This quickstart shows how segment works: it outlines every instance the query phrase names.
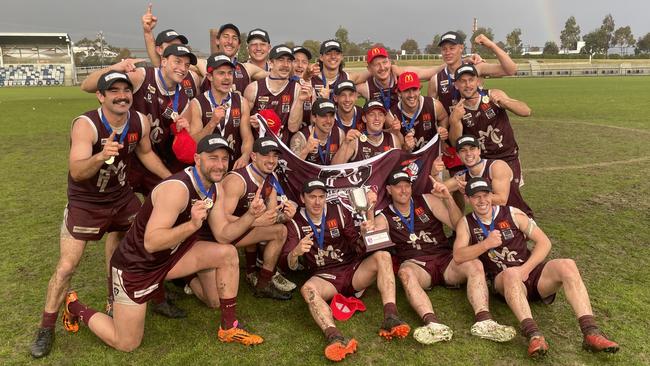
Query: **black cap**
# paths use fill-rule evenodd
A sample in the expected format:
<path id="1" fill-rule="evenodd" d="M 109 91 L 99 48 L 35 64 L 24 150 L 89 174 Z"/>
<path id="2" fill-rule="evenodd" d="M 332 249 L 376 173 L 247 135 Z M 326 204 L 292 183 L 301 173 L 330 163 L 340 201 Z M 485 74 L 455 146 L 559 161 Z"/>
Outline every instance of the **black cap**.
<path id="1" fill-rule="evenodd" d="M 464 44 L 464 40 L 459 33 L 452 31 L 451 31 L 444 33 L 441 37 L 439 42 L 438 44 L 439 48 L 443 43 L 448 42 L 455 44 Z"/>
<path id="2" fill-rule="evenodd" d="M 488 192 L 492 192 L 491 185 L 487 180 L 481 177 L 475 177 L 468 180 L 465 189 L 465 193 L 469 198 L 478 192 L 483 191 Z"/>
<path id="3" fill-rule="evenodd" d="M 311 111 L 313 115 L 323 116 L 329 113 L 335 113 L 335 104 L 328 99 L 322 98 L 318 98 L 313 102 Z"/>
<path id="4" fill-rule="evenodd" d="M 196 153 L 199 154 L 205 152 L 212 152 L 218 149 L 222 148 L 227 150 L 231 154 L 233 154 L 233 150 L 230 147 L 227 141 L 219 134 L 211 134 L 202 138 L 197 145 L 197 149 Z"/>
<path id="5" fill-rule="evenodd" d="M 320 47 L 320 54 L 322 55 L 332 50 L 337 50 L 342 53 L 342 47 L 339 41 L 335 39 L 331 39 L 333 40 L 328 40 L 323 42 Z"/>
<path id="6" fill-rule="evenodd" d="M 295 55 L 297 53 L 301 53 L 305 54 L 308 60 L 311 60 L 312 56 L 311 52 L 308 49 L 301 46 L 297 46 L 292 49 L 292 53 Z"/>
<path id="7" fill-rule="evenodd" d="M 309 193 L 317 189 L 321 189 L 325 191 L 328 191 L 324 182 L 318 179 L 310 179 L 305 182 L 303 186 L 302 192 L 305 193 Z"/>
<path id="8" fill-rule="evenodd" d="M 480 147 L 480 144 L 477 138 L 472 135 L 463 135 L 457 139 L 456 142 L 456 150 L 460 150 L 463 146 L 471 145 L 470 146 Z"/>
<path id="9" fill-rule="evenodd" d="M 391 173 L 388 178 L 388 185 L 395 185 L 400 182 L 405 181 L 411 183 L 411 176 L 406 172 L 402 170 L 396 170 L 392 172 Z"/>
<path id="10" fill-rule="evenodd" d="M 260 39 L 266 42 L 266 43 L 270 43 L 270 38 L 268 32 L 262 29 L 258 28 L 257 28 L 250 31 L 247 36 L 247 43 L 249 43 L 254 39 Z"/>
<path id="11" fill-rule="evenodd" d="M 363 111 L 364 115 L 365 114 L 374 109 L 381 109 L 385 115 L 387 111 L 382 102 L 377 100 L 368 100 L 364 106 Z"/>
<path id="12" fill-rule="evenodd" d="M 478 73 L 475 67 L 471 64 L 462 64 L 456 71 L 454 77 L 455 80 L 458 80 L 461 75 L 468 73 L 478 77 Z"/>
<path id="13" fill-rule="evenodd" d="M 188 44 L 188 38 L 183 35 L 179 34 L 179 33 L 172 29 L 168 29 L 159 33 L 156 37 L 155 41 L 155 45 L 158 46 L 162 45 L 162 43 L 167 42 L 169 42 L 175 39 L 179 39 L 182 43 L 183 44 Z"/>
<path id="14" fill-rule="evenodd" d="M 229 57 L 223 53 L 219 52 L 212 55 L 207 59 L 207 64 L 206 68 L 208 73 L 210 73 L 219 67 L 223 65 L 227 65 L 235 69 L 235 65 Z"/>
<path id="15" fill-rule="evenodd" d="M 188 56 L 192 65 L 197 65 L 197 58 L 186 45 L 171 45 L 164 49 L 163 55 L 164 59 L 171 55 L 179 56 Z"/>
<path id="16" fill-rule="evenodd" d="M 294 58 L 292 51 L 290 48 L 283 44 L 275 46 L 271 49 L 271 50 L 269 54 L 269 59 L 277 59 L 283 56 L 289 56 L 289 58 L 293 60 Z"/>
<path id="17" fill-rule="evenodd" d="M 348 80 L 344 80 L 335 85 L 334 92 L 335 95 L 339 95 L 345 90 L 357 91 L 355 85 L 352 81 Z"/>
<path id="18" fill-rule="evenodd" d="M 226 30 L 226 29 L 230 29 L 234 31 L 239 39 L 242 36 L 238 27 L 231 23 L 227 23 L 222 25 L 221 25 L 219 29 L 217 34 L 217 38 L 221 36 L 222 32 Z"/>
<path id="19" fill-rule="evenodd" d="M 103 92 L 109 89 L 114 83 L 119 81 L 126 82 L 132 89 L 133 85 L 129 78 L 127 74 L 117 71 L 109 71 L 101 75 L 97 83 L 97 91 Z"/>
<path id="20" fill-rule="evenodd" d="M 282 151 L 279 145 L 273 138 L 269 137 L 261 137 L 254 141 L 252 152 L 259 153 L 263 155 L 266 155 L 272 151 L 277 151 L 275 152 L 281 153 Z"/>

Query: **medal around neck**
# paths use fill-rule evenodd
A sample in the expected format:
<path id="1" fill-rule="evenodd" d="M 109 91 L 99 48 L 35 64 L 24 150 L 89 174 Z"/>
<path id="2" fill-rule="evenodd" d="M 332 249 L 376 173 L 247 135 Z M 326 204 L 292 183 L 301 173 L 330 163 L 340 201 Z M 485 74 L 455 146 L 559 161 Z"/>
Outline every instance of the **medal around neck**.
<path id="1" fill-rule="evenodd" d="M 362 142 L 366 142 L 368 139 L 367 135 L 363 134 L 359 136 L 359 140 Z"/>
<path id="2" fill-rule="evenodd" d="M 108 166 L 109 165 L 113 164 L 115 160 L 115 156 L 111 156 L 109 159 L 105 160 L 105 162 Z"/>
<path id="3" fill-rule="evenodd" d="M 483 95 L 481 99 L 482 103 L 487 104 L 490 102 L 490 99 L 488 95 Z"/>
<path id="4" fill-rule="evenodd" d="M 204 202 L 207 209 L 211 209 L 213 207 L 214 203 L 212 199 L 208 197 L 204 199 Z"/>
<path id="5" fill-rule="evenodd" d="M 413 242 L 415 242 L 418 238 L 418 236 L 414 233 L 410 233 L 409 236 L 409 240 Z"/>

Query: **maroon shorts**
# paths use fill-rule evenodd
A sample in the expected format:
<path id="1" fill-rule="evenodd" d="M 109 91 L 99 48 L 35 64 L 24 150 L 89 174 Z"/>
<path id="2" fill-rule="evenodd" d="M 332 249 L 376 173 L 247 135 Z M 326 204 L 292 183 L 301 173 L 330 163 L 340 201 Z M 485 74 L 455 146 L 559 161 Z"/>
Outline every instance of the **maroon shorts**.
<path id="1" fill-rule="evenodd" d="M 519 158 L 516 158 L 509 161 L 505 161 L 510 167 L 512 169 L 513 173 L 513 178 L 516 184 L 520 187 L 524 185 L 524 182 L 522 174 L 521 164 Z"/>
<path id="2" fill-rule="evenodd" d="M 431 277 L 431 288 L 438 285 L 445 285 L 444 274 L 445 271 L 453 259 L 453 254 L 450 249 L 449 253 L 434 255 L 430 255 L 412 258 L 404 261 L 401 263 L 408 262 L 413 263 L 419 266 L 427 272 Z"/>
<path id="3" fill-rule="evenodd" d="M 129 192 L 130 197 L 123 204 L 111 206 L 103 205 L 80 207 L 73 202 L 67 204 L 64 214 L 64 223 L 68 231 L 72 237 L 78 240 L 89 241 L 97 241 L 101 239 L 106 232 L 112 232 L 127 231 L 131 225 L 142 204 L 135 194 Z"/>
<path id="4" fill-rule="evenodd" d="M 127 179 L 134 192 L 143 194 L 145 197 L 148 196 L 155 186 L 162 181 L 162 179 L 144 167 L 144 166 L 137 157 L 133 157 L 127 167 Z"/>
<path id="5" fill-rule="evenodd" d="M 359 259 L 350 263 L 339 265 L 316 271 L 313 275 L 329 282 L 336 288 L 337 292 L 345 296 L 352 296 L 357 292 L 364 289 L 354 289 L 352 282 L 354 274 L 363 260 Z"/>
<path id="6" fill-rule="evenodd" d="M 524 282 L 527 292 L 527 299 L 530 301 L 541 301 L 545 304 L 550 304 L 554 302 L 556 294 L 552 294 L 545 298 L 542 298 L 538 290 L 538 283 L 542 273 L 543 269 L 547 262 L 543 262 L 536 266 L 529 274 L 528 279 Z M 499 294 L 494 287 L 494 282 L 492 279 L 490 288 L 494 293 Z"/>

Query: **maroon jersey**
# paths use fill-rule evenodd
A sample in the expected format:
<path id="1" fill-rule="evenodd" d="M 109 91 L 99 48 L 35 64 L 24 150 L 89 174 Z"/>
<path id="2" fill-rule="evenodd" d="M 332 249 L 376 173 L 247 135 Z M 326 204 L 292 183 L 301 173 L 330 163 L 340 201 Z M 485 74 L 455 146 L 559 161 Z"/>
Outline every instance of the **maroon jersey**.
<path id="1" fill-rule="evenodd" d="M 526 213 L 529 217 L 533 218 L 533 211 L 527 204 L 524 200 L 519 189 L 519 184 L 515 179 L 513 172 L 513 178 L 510 182 L 510 187 L 508 199 L 506 205 L 508 206 L 515 207 Z M 477 176 L 483 178 L 490 182 L 492 181 L 491 172 L 491 166 L 497 160 L 486 159 L 482 172 Z M 474 176 L 470 174 L 469 170 L 465 170 L 465 181 L 467 181 Z"/>
<path id="2" fill-rule="evenodd" d="M 267 82 L 270 79 L 267 78 L 255 81 L 257 84 L 257 93 L 255 97 L 255 101 L 251 109 L 251 115 L 252 115 L 264 109 L 273 109 L 280 119 L 280 122 L 282 126 L 279 135 L 280 139 L 286 144 L 289 140 L 289 132 L 287 128 L 291 107 L 293 103 L 296 85 L 296 81 L 289 80 L 284 89 L 276 94 L 272 93 L 269 89 Z"/>
<path id="3" fill-rule="evenodd" d="M 173 226 L 175 227 L 191 220 L 191 205 L 197 200 L 202 200 L 206 198 L 200 191 L 194 179 L 192 171 L 193 167 L 188 167 L 182 171 L 172 175 L 156 186 L 149 197 L 147 197 L 136 217 L 134 223 L 118 246 L 113 255 L 111 261 L 112 266 L 125 272 L 141 275 L 143 283 L 161 282 L 167 274 L 181 258 L 192 246 L 196 239 L 196 232 L 174 247 L 151 253 L 145 248 L 144 241 L 146 227 L 153 210 L 152 196 L 157 188 L 172 181 L 182 183 L 188 190 L 189 196 L 184 209 L 178 216 Z M 216 190 L 212 199 L 216 203 Z"/>
<path id="4" fill-rule="evenodd" d="M 183 92 L 190 100 L 196 97 L 199 93 L 199 86 L 197 86 L 192 73 L 188 73 L 181 83 L 181 87 Z"/>
<path id="5" fill-rule="evenodd" d="M 324 240 L 322 248 L 318 245 L 315 232 L 312 238 L 315 244 L 302 257 L 306 268 L 311 272 L 353 262 L 359 258 L 358 254 L 360 235 L 355 227 L 350 212 L 338 205 L 328 203 L 325 208 L 326 212 L 324 231 Z M 303 237 L 312 232 L 312 228 L 307 220 L 306 211 L 303 207 L 296 214 L 292 220 L 286 224 L 287 228 L 287 241 L 283 248 L 283 258 L 287 258 L 288 254 L 295 248 Z M 320 222 L 314 222 L 316 228 L 320 232 Z"/>
<path id="6" fill-rule="evenodd" d="M 460 95 L 454 84 L 455 79 L 453 74 L 448 71 L 447 66 L 436 75 L 437 94 L 437 98 L 441 103 L 449 115 L 452 113 L 453 107 L 460 99 Z"/>
<path id="7" fill-rule="evenodd" d="M 263 184 L 260 194 L 261 199 L 266 202 L 267 199 L 271 194 L 273 190 L 273 186 L 269 175 L 262 181 L 260 181 L 256 178 L 252 169 L 252 163 L 246 166 L 227 173 L 239 176 L 244 184 L 244 194 L 241 196 L 233 213 L 234 216 L 239 217 L 243 216 L 249 208 L 250 204 L 254 198 L 257 190 L 259 188 L 259 184 Z"/>
<path id="8" fill-rule="evenodd" d="M 330 165 L 332 159 L 338 150 L 345 136 L 342 130 L 335 126 L 334 125 L 328 139 L 329 145 L 329 150 L 326 144 L 321 143 L 320 148 L 322 155 L 318 152 L 314 153 L 310 152 L 304 160 L 321 165 Z M 310 136 L 314 135 L 314 126 L 308 126 L 296 133 L 296 138 L 302 138 L 306 142 Z"/>
<path id="9" fill-rule="evenodd" d="M 391 111 L 395 117 L 399 119 L 402 123 L 401 133 L 405 136 L 409 132 L 407 128 L 410 123 L 412 118 L 415 116 L 412 128 L 414 130 L 415 144 L 414 151 L 416 151 L 423 147 L 428 142 L 436 136 L 437 132 L 437 119 L 434 102 L 433 98 L 429 97 L 420 96 L 418 109 L 416 111 L 413 115 L 408 115 L 403 112 L 401 101 L 391 107 Z"/>
<path id="10" fill-rule="evenodd" d="M 507 268 L 512 267 L 521 266 L 530 257 L 530 251 L 527 246 L 526 236 L 516 225 L 512 216 L 511 207 L 507 206 L 493 206 L 494 212 L 494 229 L 500 230 L 501 234 L 502 244 L 498 247 L 487 251 L 479 257 L 484 266 L 485 270 L 487 276 L 493 278 L 499 273 Z M 466 217 L 470 233 L 470 246 L 485 240 L 486 237 L 478 221 L 478 217 L 474 213 L 470 213 Z M 490 223 L 483 223 L 486 230 L 490 229 Z"/>
<path id="11" fill-rule="evenodd" d="M 388 132 L 382 132 L 380 140 L 376 143 L 372 142 L 368 138 L 365 142 L 361 142 L 358 138 L 356 141 L 356 152 L 349 161 L 351 162 L 364 160 L 378 155 L 384 152 L 388 151 L 392 148 L 396 148 L 398 143 L 394 135 Z"/>
<path id="12" fill-rule="evenodd" d="M 344 80 L 349 80 L 349 74 L 344 71 L 339 71 L 334 81 L 329 82 L 330 96 L 329 100 L 333 100 L 333 92 L 337 84 Z M 313 75 L 311 79 L 311 83 L 316 92 L 319 97 L 321 92 L 324 87 L 324 81 L 322 75 Z M 327 80 L 330 81 L 331 79 Z"/>
<path id="13" fill-rule="evenodd" d="M 391 109 L 391 107 L 397 104 L 399 99 L 398 94 L 397 83 L 391 75 L 390 86 L 386 88 L 381 87 L 378 81 L 376 81 L 374 77 L 371 77 L 366 83 L 369 92 L 369 96 L 370 100 L 377 100 L 381 101 L 387 109 Z"/>
<path id="14" fill-rule="evenodd" d="M 363 108 L 359 106 L 355 105 L 354 110 L 353 119 L 345 121 L 337 112 L 335 115 L 335 120 L 338 127 L 346 134 L 349 130 L 353 128 L 363 132 L 366 128 L 362 117 L 363 115 Z"/>
<path id="15" fill-rule="evenodd" d="M 172 123 L 173 103 L 176 91 L 172 92 L 168 95 L 163 86 L 161 81 L 158 76 L 158 68 L 148 67 L 143 69 L 145 70 L 145 76 L 142 86 L 133 94 L 133 109 L 146 115 L 151 119 L 151 126 L 150 137 L 153 151 L 158 155 L 163 162 L 172 172 L 176 172 L 183 168 L 186 164 L 180 163 L 177 159 L 171 148 L 173 141 L 173 135 L 170 129 L 170 124 Z M 178 99 L 177 113 L 180 115 L 185 109 L 190 101 L 187 92 L 185 80 L 180 84 L 180 93 Z"/>
<path id="16" fill-rule="evenodd" d="M 246 87 L 250 82 L 250 77 L 245 67 L 240 62 L 236 61 L 236 64 L 233 76 L 233 83 L 235 87 L 235 91 L 240 92 L 238 93 L 243 94 Z M 211 84 L 207 77 L 205 77 L 201 85 L 201 93 L 204 93 L 211 89 Z"/>
<path id="17" fill-rule="evenodd" d="M 140 113 L 130 111 L 128 122 L 128 130 L 123 141 L 123 146 L 119 151 L 119 155 L 115 156 L 112 164 L 104 163 L 98 171 L 91 177 L 82 181 L 74 181 L 68 172 L 68 200 L 76 206 L 83 207 L 94 207 L 98 204 L 120 204 L 131 199 L 132 191 L 127 182 L 127 167 L 131 161 L 131 157 L 142 137 L 144 118 Z M 110 133 L 101 121 L 101 107 L 96 110 L 90 111 L 76 118 L 74 123 L 89 123 L 95 131 L 96 138 L 90 154 L 95 155 L 103 150 L 103 146 L 107 143 Z M 117 136 L 125 133 L 126 123 L 122 129 Z"/>
<path id="18" fill-rule="evenodd" d="M 401 261 L 424 256 L 433 256 L 450 253 L 452 249 L 448 242 L 443 230 L 443 225 L 434 215 L 426 200 L 421 196 L 413 196 L 414 210 L 414 232 L 417 236 L 417 240 L 413 241 L 409 238 L 410 233 L 406 223 L 401 220 L 392 204 L 383 209 L 382 213 L 388 223 L 391 240 L 396 244 L 396 250 L 398 258 Z M 409 219 L 405 215 L 404 219 Z"/>
<path id="19" fill-rule="evenodd" d="M 241 95 L 236 92 L 229 93 L 230 98 L 226 105 L 226 113 L 224 118 L 211 133 L 218 133 L 228 142 L 230 147 L 234 152 L 230 157 L 231 164 L 241 157 L 242 143 L 242 139 L 240 131 L 240 126 L 242 110 L 241 105 Z M 201 116 L 203 126 L 206 126 L 212 117 L 213 110 L 217 106 L 213 106 L 209 96 L 209 90 L 196 97 L 193 103 L 197 103 Z M 220 103 L 220 100 L 215 100 L 216 103 Z"/>
<path id="20" fill-rule="evenodd" d="M 514 133 L 505 109 L 499 107 L 490 100 L 486 104 L 484 101 L 489 94 L 487 90 L 480 90 L 481 99 L 476 110 L 465 107 L 466 113 L 462 118 L 463 134 L 469 134 L 477 137 L 481 146 L 482 156 L 489 159 L 499 159 L 508 162 L 518 158 L 518 146 L 514 137 Z"/>

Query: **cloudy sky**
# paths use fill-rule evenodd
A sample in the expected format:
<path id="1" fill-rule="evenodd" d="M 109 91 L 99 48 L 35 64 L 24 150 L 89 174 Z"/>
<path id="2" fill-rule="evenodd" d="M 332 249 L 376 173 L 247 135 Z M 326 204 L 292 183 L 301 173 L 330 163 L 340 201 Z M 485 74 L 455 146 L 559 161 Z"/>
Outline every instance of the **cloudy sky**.
<path id="1" fill-rule="evenodd" d="M 351 41 L 358 42 L 370 39 L 397 49 L 406 38 L 414 38 L 422 49 L 431 41 L 433 35 L 452 29 L 461 29 L 470 35 L 473 17 L 478 18 L 479 26 L 492 27 L 496 40 L 504 40 L 506 34 L 515 28 L 522 28 L 522 43 L 542 46 L 548 40 L 559 42 L 559 34 L 569 16 L 575 16 L 583 34 L 599 27 L 605 14 L 612 13 L 617 27 L 630 25 L 636 38 L 650 31 L 650 22 L 646 19 L 650 13 L 650 0 L 613 1 L 591 0 L 492 0 L 434 1 L 418 0 L 404 1 L 368 0 L 294 1 L 290 0 L 254 1 L 185 0 L 181 1 L 153 1 L 153 10 L 159 21 L 156 31 L 173 28 L 189 37 L 192 47 L 208 52 L 208 29 L 229 22 L 236 23 L 243 32 L 260 26 L 270 33 L 272 43 L 276 44 L 290 40 L 300 44 L 306 39 L 324 40 L 332 37 L 339 26 L 347 27 Z M 116 0 L 103 2 L 92 0 L 19 0 L 3 1 L 0 16 L 0 32 L 57 32 L 69 33 L 74 42 L 84 37 L 93 38 L 102 29 L 108 42 L 118 47 L 143 48 L 140 19 L 150 1 L 136 0 Z"/>

